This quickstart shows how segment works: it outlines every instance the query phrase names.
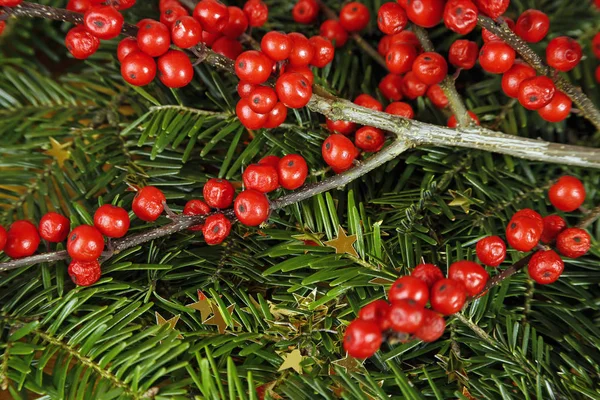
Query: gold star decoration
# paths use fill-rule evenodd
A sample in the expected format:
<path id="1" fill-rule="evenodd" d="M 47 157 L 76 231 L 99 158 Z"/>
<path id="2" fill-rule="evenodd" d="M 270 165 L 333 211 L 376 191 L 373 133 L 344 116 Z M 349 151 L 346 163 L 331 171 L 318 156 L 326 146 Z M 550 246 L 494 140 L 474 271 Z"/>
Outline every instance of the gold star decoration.
<path id="1" fill-rule="evenodd" d="M 175 329 L 177 323 L 181 315 L 177 315 L 168 320 L 165 319 L 160 313 L 156 312 L 155 311 L 156 323 L 156 324 L 160 326 L 165 325 L 165 324 L 170 326 L 170 329 Z M 183 339 L 183 337 L 180 333 L 177 337 L 179 339 Z"/>
<path id="2" fill-rule="evenodd" d="M 453 200 L 447 205 L 452 206 L 456 206 L 461 207 L 467 215 L 470 211 L 470 206 L 476 203 L 475 199 L 472 199 L 472 190 L 473 189 L 469 188 L 463 192 L 451 190 L 449 190 L 449 194 L 453 197 Z"/>
<path id="3" fill-rule="evenodd" d="M 360 371 L 363 364 L 356 359 L 347 355 L 343 358 L 332 362 L 332 364 L 342 368 L 347 372 L 358 372 Z M 330 371 L 330 376 L 331 374 L 331 369 Z"/>
<path id="4" fill-rule="evenodd" d="M 58 164 L 61 169 L 64 165 L 64 162 L 69 159 L 71 155 L 71 151 L 65 150 L 73 144 L 70 142 L 62 144 L 53 138 L 51 137 L 49 138 L 51 147 L 50 149 L 44 152 L 44 154 L 54 157 Z"/>
<path id="5" fill-rule="evenodd" d="M 336 239 L 324 242 L 325 245 L 332 247 L 336 249 L 336 254 L 348 254 L 358 258 L 359 256 L 353 246 L 357 239 L 357 235 L 352 235 L 348 236 L 341 226 L 338 226 L 337 235 Z"/>
<path id="6" fill-rule="evenodd" d="M 198 289 L 198 301 L 194 303 L 188 304 L 185 306 L 199 311 L 200 311 L 201 315 L 201 320 L 204 324 L 208 319 L 212 311 L 211 305 L 209 299 L 204 295 L 205 294 Z"/>
<path id="7" fill-rule="evenodd" d="M 294 369 L 297 373 L 302 374 L 302 369 L 300 364 L 304 358 L 299 350 L 296 349 L 291 352 L 286 354 L 282 352 L 280 355 L 284 360 L 280 367 L 279 367 L 278 371 L 282 371 L 288 369 Z"/>
<path id="8" fill-rule="evenodd" d="M 223 334 L 228 326 L 222 315 L 218 306 L 216 305 L 211 305 L 212 311 L 214 315 L 205 321 L 204 320 L 204 324 L 209 325 L 217 326 L 219 333 Z M 228 306 L 227 311 L 231 315 L 235 308 L 235 304 Z M 234 327 L 241 327 L 241 324 L 232 319 Z"/>

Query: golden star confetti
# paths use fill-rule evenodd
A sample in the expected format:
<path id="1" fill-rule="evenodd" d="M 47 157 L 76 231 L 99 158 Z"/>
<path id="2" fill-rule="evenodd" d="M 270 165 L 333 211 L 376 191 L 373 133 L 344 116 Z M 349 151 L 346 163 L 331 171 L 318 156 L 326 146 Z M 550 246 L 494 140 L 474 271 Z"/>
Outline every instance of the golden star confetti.
<path id="1" fill-rule="evenodd" d="M 356 359 L 347 355 L 343 358 L 332 362 L 332 364 L 342 368 L 347 372 L 358 372 L 360 371 L 363 364 Z M 330 370 L 330 376 L 331 374 L 331 368 Z"/>
<path id="2" fill-rule="evenodd" d="M 336 249 L 336 254 L 348 254 L 358 258 L 359 256 L 353 246 L 357 239 L 356 235 L 352 235 L 348 236 L 341 226 L 338 226 L 337 235 L 336 239 L 324 242 L 325 245 L 332 247 Z"/>
<path id="3" fill-rule="evenodd" d="M 201 321 L 204 323 L 209 317 L 212 311 L 211 305 L 209 299 L 204 295 L 205 294 L 198 289 L 198 301 L 194 303 L 188 304 L 185 306 L 199 311 L 200 311 L 201 315 Z"/>
<path id="4" fill-rule="evenodd" d="M 214 315 L 205 321 L 204 320 L 204 324 L 208 325 L 217 326 L 219 333 L 223 334 L 228 326 L 222 315 L 220 310 L 217 305 L 212 305 L 211 307 Z M 230 305 L 227 309 L 231 316 L 235 308 L 235 305 Z M 241 324 L 232 319 L 234 327 L 241 327 Z"/>
<path id="5" fill-rule="evenodd" d="M 472 190 L 473 189 L 469 188 L 463 192 L 456 191 L 452 190 L 449 190 L 449 193 L 454 199 L 447 205 L 452 206 L 456 206 L 461 207 L 467 215 L 470 211 L 470 206 L 476 203 L 472 198 Z"/>
<path id="6" fill-rule="evenodd" d="M 156 312 L 155 311 L 156 323 L 156 324 L 160 326 L 165 325 L 165 324 L 170 326 L 170 329 L 175 329 L 177 323 L 181 315 L 177 315 L 168 320 L 165 319 L 160 313 Z M 183 337 L 180 333 L 177 337 L 179 339 L 183 339 Z"/>
<path id="7" fill-rule="evenodd" d="M 50 137 L 50 142 L 51 148 L 43 153 L 45 154 L 54 157 L 56 161 L 60 168 L 64 167 L 64 162 L 69 159 L 71 155 L 71 151 L 65 150 L 73 144 L 70 142 L 63 144 L 54 139 L 55 138 Z"/>
<path id="8" fill-rule="evenodd" d="M 282 371 L 288 369 L 294 369 L 297 373 L 302 374 L 302 369 L 300 365 L 304 358 L 301 354 L 300 350 L 296 349 L 291 352 L 286 354 L 282 352 L 280 355 L 284 360 L 280 367 L 279 367 L 278 371 Z"/>

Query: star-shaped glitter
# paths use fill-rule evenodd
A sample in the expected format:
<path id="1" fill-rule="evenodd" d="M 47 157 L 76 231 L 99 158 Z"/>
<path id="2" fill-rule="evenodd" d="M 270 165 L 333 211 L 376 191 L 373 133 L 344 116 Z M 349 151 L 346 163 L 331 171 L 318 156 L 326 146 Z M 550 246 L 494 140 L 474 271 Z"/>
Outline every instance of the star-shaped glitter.
<path id="1" fill-rule="evenodd" d="M 280 354 L 284 360 L 280 367 L 279 367 L 278 371 L 282 371 L 288 369 L 294 369 L 297 373 L 302 374 L 302 369 L 300 365 L 304 358 L 299 350 L 295 348 L 292 352 L 285 354 L 284 353 Z"/>
<path id="2" fill-rule="evenodd" d="M 332 247 L 336 249 L 336 254 L 348 254 L 358 258 L 359 256 L 353 246 L 357 239 L 357 235 L 352 235 L 348 236 L 341 226 L 338 226 L 337 235 L 336 239 L 324 242 L 325 245 Z"/>
<path id="3" fill-rule="evenodd" d="M 205 325 L 210 325 L 217 326 L 219 333 L 223 334 L 228 326 L 226 321 L 224 319 L 218 306 L 216 305 L 212 305 L 212 311 L 214 315 L 205 321 L 204 322 Z M 235 308 L 235 304 L 228 306 L 227 311 L 231 315 Z M 233 320 L 232 319 L 234 327 L 242 326 L 237 321 Z"/>
<path id="4" fill-rule="evenodd" d="M 156 324 L 160 326 L 165 325 L 169 325 L 170 329 L 175 329 L 177 323 L 181 315 L 177 315 L 168 320 L 165 319 L 160 313 L 156 312 L 155 311 L 156 323 Z M 183 339 L 183 337 L 180 333 L 177 337 L 179 339 Z"/>
<path id="5" fill-rule="evenodd" d="M 71 151 L 65 150 L 73 144 L 70 142 L 62 144 L 53 138 L 49 137 L 51 148 L 43 153 L 45 154 L 54 157 L 56 161 L 60 168 L 64 167 L 64 162 L 69 159 L 71 155 Z"/>

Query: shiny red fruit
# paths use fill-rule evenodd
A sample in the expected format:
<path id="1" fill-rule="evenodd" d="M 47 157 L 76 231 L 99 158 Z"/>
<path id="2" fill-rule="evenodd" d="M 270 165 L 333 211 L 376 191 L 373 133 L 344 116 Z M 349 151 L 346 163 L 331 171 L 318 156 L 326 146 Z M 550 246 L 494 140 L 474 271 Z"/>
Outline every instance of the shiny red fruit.
<path id="1" fill-rule="evenodd" d="M 428 309 L 424 309 L 423 323 L 420 329 L 415 332 L 415 337 L 425 342 L 433 342 L 439 339 L 443 334 L 446 328 L 446 324 L 444 318 L 435 312 Z"/>
<path id="2" fill-rule="evenodd" d="M 174 5 L 167 8 L 163 11 L 161 13 L 159 20 L 162 23 L 170 29 L 176 21 L 180 18 L 185 16 L 189 16 L 189 14 L 185 8 L 178 4 Z"/>
<path id="3" fill-rule="evenodd" d="M 70 230 L 70 220 L 58 213 L 51 212 L 44 215 L 40 221 L 38 229 L 41 238 L 50 242 L 57 243 L 65 240 Z"/>
<path id="4" fill-rule="evenodd" d="M 482 32 L 482 38 L 484 43 L 487 43 L 493 41 L 501 41 L 503 40 L 483 27 Z M 509 18 L 503 17 L 502 19 L 504 23 L 508 28 L 514 32 L 515 26 L 515 24 L 513 20 Z"/>
<path id="5" fill-rule="evenodd" d="M 450 47 L 449 51 L 448 60 L 453 66 L 467 70 L 474 67 L 478 57 L 478 47 L 477 43 L 472 41 L 466 40 L 455 40 Z"/>
<path id="6" fill-rule="evenodd" d="M 337 20 L 330 19 L 323 22 L 320 27 L 319 34 L 320 36 L 324 37 L 332 42 L 336 48 L 340 48 L 344 46 L 348 39 L 348 33 L 341 25 Z"/>
<path id="7" fill-rule="evenodd" d="M 38 233 L 38 230 L 35 225 L 28 221 L 23 220 L 19 220 L 12 223 L 6 235 L 6 242 L 4 249 L 5 254 L 14 259 L 22 258 L 33 255 L 36 251 L 40 242 L 40 237 Z"/>
<path id="8" fill-rule="evenodd" d="M 453 115 L 448 119 L 447 125 L 451 128 L 456 128 L 458 125 L 458 123 L 455 115 Z M 476 114 L 471 111 L 467 111 L 468 114 L 472 120 L 476 125 L 480 125 L 480 121 Z"/>
<path id="9" fill-rule="evenodd" d="M 238 78 L 244 81 L 255 84 L 261 84 L 267 81 L 271 74 L 272 70 L 272 61 L 263 53 L 255 50 L 251 50 L 243 53 L 235 60 L 235 71 Z"/>
<path id="10" fill-rule="evenodd" d="M 295 22 L 303 24 L 309 24 L 316 20 L 319 12 L 319 5 L 316 0 L 299 0 L 294 6 L 292 10 L 292 16 Z"/>
<path id="11" fill-rule="evenodd" d="M 470 296 L 476 296 L 481 293 L 487 283 L 489 276 L 488 272 L 480 265 L 474 262 L 464 260 L 462 261 L 454 262 L 449 266 L 448 278 L 461 282 L 466 290 L 467 294 Z"/>
<path id="12" fill-rule="evenodd" d="M 339 22 L 344 29 L 349 32 L 355 32 L 364 29 L 368 25 L 370 17 L 369 9 L 363 4 L 359 2 L 351 2 L 344 5 L 341 10 L 339 16 Z"/>
<path id="13" fill-rule="evenodd" d="M 339 120 L 335 121 L 326 118 L 326 125 L 329 131 L 333 133 L 338 133 L 347 136 L 356 131 L 357 127 L 353 122 Z"/>
<path id="14" fill-rule="evenodd" d="M 194 73 L 193 67 L 189 58 L 184 52 L 177 50 L 170 50 L 160 57 L 157 62 L 160 81 L 166 86 L 170 88 L 180 88 L 188 85 L 191 81 L 193 79 Z"/>
<path id="15" fill-rule="evenodd" d="M 277 103 L 278 99 L 277 95 L 274 89 L 270 87 L 266 86 L 257 86 L 252 92 L 248 98 L 250 108 L 257 113 L 261 114 L 265 114 L 270 112 Z"/>
<path id="16" fill-rule="evenodd" d="M 390 46 L 396 43 L 403 43 L 412 44 L 417 50 L 417 52 L 422 52 L 422 47 L 418 38 L 414 32 L 405 30 L 397 34 L 391 36 L 390 42 Z"/>
<path id="17" fill-rule="evenodd" d="M 476 254 L 480 261 L 485 265 L 493 267 L 499 266 L 506 258 L 506 245 L 500 237 L 496 236 L 490 236 L 482 239 L 476 244 Z"/>
<path id="18" fill-rule="evenodd" d="M 494 19 L 498 18 L 501 15 L 506 11 L 510 3 L 510 0 L 475 0 L 475 4 L 476 4 L 480 12 Z"/>
<path id="19" fill-rule="evenodd" d="M 225 27 L 221 32 L 227 37 L 231 39 L 236 39 L 244 33 L 245 33 L 248 27 L 248 19 L 246 15 L 241 8 L 233 6 L 228 6 L 228 12 L 229 16 L 228 18 L 228 22 Z"/>
<path id="20" fill-rule="evenodd" d="M 572 101 L 567 95 L 560 91 L 556 91 L 555 95 L 550 102 L 545 106 L 537 110 L 539 115 L 545 120 L 551 122 L 560 122 L 566 119 L 570 114 L 572 107 Z"/>
<path id="21" fill-rule="evenodd" d="M 528 43 L 536 43 L 544 39 L 549 30 L 550 25 L 550 21 L 547 15 L 539 10 L 530 9 L 523 12 L 518 19 L 515 26 L 515 33 Z"/>
<path id="22" fill-rule="evenodd" d="M 126 235 L 129 229 L 130 223 L 130 218 L 128 212 L 123 208 L 107 204 L 97 209 L 94 215 L 94 225 L 104 236 L 112 238 L 120 238 Z"/>
<path id="23" fill-rule="evenodd" d="M 430 28 L 436 25 L 442 20 L 445 4 L 445 0 L 412 0 L 408 2 L 406 9 L 407 15 L 410 21 L 419 26 L 427 28 Z"/>
<path id="24" fill-rule="evenodd" d="M 561 232 L 556 239 L 556 248 L 562 255 L 571 258 L 578 258 L 586 254 L 590 250 L 591 244 L 591 238 L 588 232 L 579 228 L 568 228 Z"/>
<path id="25" fill-rule="evenodd" d="M 24 0 L 0 0 L 0 6 L 14 7 L 15 6 L 19 5 Z"/>
<path id="26" fill-rule="evenodd" d="M 314 49 L 314 53 L 313 57 L 309 63 L 314 66 L 319 68 L 323 68 L 327 65 L 333 61 L 335 54 L 335 50 L 333 45 L 330 40 L 325 38 L 321 36 L 313 36 L 308 40 Z"/>
<path id="27" fill-rule="evenodd" d="M 386 107 L 385 112 L 390 114 L 399 116 L 410 119 L 414 119 L 414 111 L 412 107 L 408 103 L 402 102 L 392 102 Z"/>
<path id="28" fill-rule="evenodd" d="M 554 241 L 558 235 L 560 233 L 567 228 L 567 224 L 565 220 L 561 217 L 557 215 L 550 215 L 543 218 L 543 225 L 544 223 L 543 232 L 541 238 L 541 242 L 548 244 Z"/>
<path id="29" fill-rule="evenodd" d="M 563 72 L 566 72 L 571 70 L 578 65 L 582 57 L 582 49 L 579 43 L 574 39 L 564 36 L 553 38 L 546 47 L 546 59 L 549 66 Z"/>
<path id="30" fill-rule="evenodd" d="M 221 243 L 228 237 L 231 230 L 231 222 L 224 215 L 219 213 L 219 214 L 210 215 L 210 216 L 206 218 L 202 231 L 205 241 L 209 245 L 217 245 Z"/>
<path id="31" fill-rule="evenodd" d="M 391 45 L 385 59 L 388 70 L 394 74 L 403 74 L 411 70 L 413 66 L 413 63 L 417 57 L 417 51 L 413 45 L 406 43 L 397 43 L 392 45 Z"/>
<path id="32" fill-rule="evenodd" d="M 88 262 L 97 260 L 101 255 L 104 249 L 104 239 L 100 231 L 95 227 L 88 225 L 81 225 L 71 231 L 68 236 L 67 249 L 69 256 L 74 260 Z"/>
<path id="33" fill-rule="evenodd" d="M 297 154 L 289 154 L 280 159 L 277 166 L 277 171 L 279 178 L 279 184 L 284 188 L 288 190 L 293 190 L 297 189 L 303 185 L 308 175 L 308 167 L 304 158 Z"/>
<path id="34" fill-rule="evenodd" d="M 132 203 L 132 209 L 135 215 L 140 219 L 148 222 L 155 221 L 163 213 L 166 200 L 165 196 L 161 190 L 153 186 L 146 186 L 138 191 Z"/>
<path id="35" fill-rule="evenodd" d="M 202 37 L 201 42 L 207 45 L 208 46 L 212 46 L 216 40 L 224 36 L 220 33 L 211 33 L 203 29 L 202 33 Z"/>
<path id="36" fill-rule="evenodd" d="M 136 2 L 136 0 L 114 0 L 114 6 L 119 10 L 124 10 L 130 8 L 134 6 Z"/>
<path id="37" fill-rule="evenodd" d="M 402 89 L 402 83 L 403 79 L 402 76 L 390 73 L 383 78 L 379 83 L 378 87 L 384 97 L 391 101 L 397 101 L 402 100 L 403 96 Z"/>
<path id="38" fill-rule="evenodd" d="M 399 33 L 405 28 L 408 22 L 408 18 L 405 10 L 398 3 L 392 2 L 385 3 L 379 8 L 378 13 L 377 21 L 379 29 L 386 35 L 391 35 Z"/>
<path id="39" fill-rule="evenodd" d="M 383 106 L 378 100 L 371 96 L 367 94 L 362 94 L 358 96 L 357 96 L 354 102 L 357 105 L 377 111 L 383 111 Z"/>
<path id="40" fill-rule="evenodd" d="M 449 0 L 444 7 L 443 20 L 447 28 L 457 33 L 464 35 L 469 33 L 477 26 L 478 9 L 471 0 Z"/>
<path id="41" fill-rule="evenodd" d="M 264 193 L 269 193 L 275 190 L 279 187 L 279 179 L 277 169 L 272 166 L 264 164 L 252 164 L 247 166 L 242 176 L 244 185 L 246 189 L 252 189 Z"/>
<path id="42" fill-rule="evenodd" d="M 461 310 L 465 302 L 466 302 L 467 292 L 462 282 L 456 280 L 444 278 L 436 282 L 431 289 L 431 295 L 430 300 L 432 309 L 444 315 L 451 315 Z"/>
<path id="43" fill-rule="evenodd" d="M 369 152 L 376 152 L 380 150 L 383 146 L 385 142 L 385 135 L 383 131 L 377 128 L 366 126 L 368 127 L 363 127 L 357 130 L 355 136 L 355 143 L 356 147 L 364 151 Z"/>
<path id="44" fill-rule="evenodd" d="M 403 77 L 401 88 L 402 88 L 402 92 L 407 98 L 412 99 L 422 96 L 427 92 L 428 85 L 420 80 L 416 73 L 410 71 Z"/>
<path id="45" fill-rule="evenodd" d="M 187 216 L 206 215 L 210 213 L 210 207 L 203 201 L 198 199 L 194 199 L 187 202 L 182 213 Z M 191 231 L 201 231 L 205 224 L 198 224 L 188 229 Z"/>
<path id="46" fill-rule="evenodd" d="M 535 281 L 540 284 L 550 284 L 556 282 L 560 277 L 564 269 L 564 263 L 560 256 L 553 250 L 548 250 L 546 251 L 539 251 L 535 253 L 529 262 L 528 269 L 529 276 Z"/>
<path id="47" fill-rule="evenodd" d="M 120 35 L 124 23 L 124 19 L 120 12 L 115 8 L 111 6 L 94 6 L 86 11 L 83 18 L 84 25 L 87 31 L 89 32 L 99 39 L 106 40 L 112 39 Z"/>
<path id="48" fill-rule="evenodd" d="M 570 176 L 563 176 L 555 183 L 550 187 L 548 194 L 549 199 L 553 206 L 562 211 L 569 212 L 576 210 L 584 203 L 586 196 L 586 192 L 583 183 L 577 178 Z"/>
<path id="49" fill-rule="evenodd" d="M 412 334 L 422 327 L 424 318 L 424 307 L 413 303 L 407 300 L 394 301 L 389 311 L 388 318 L 390 326 L 394 331 Z"/>
<path id="50" fill-rule="evenodd" d="M 381 38 L 378 44 L 378 45 L 377 49 L 379 54 L 384 58 L 387 54 L 391 45 L 391 40 L 392 36 L 390 36 L 386 35 Z"/>
<path id="51" fill-rule="evenodd" d="M 212 178 L 203 186 L 203 196 L 206 203 L 212 208 L 223 209 L 230 207 L 233 202 L 235 191 L 232 184 L 228 181 L 224 179 Z"/>
<path id="52" fill-rule="evenodd" d="M 268 7 L 263 1 L 259 0 L 247 0 L 243 8 L 244 12 L 248 19 L 249 25 L 252 27 L 260 27 L 264 25 L 268 19 Z"/>
<path id="53" fill-rule="evenodd" d="M 99 262 L 95 260 L 87 262 L 73 260 L 69 265 L 68 269 L 68 273 L 74 283 L 79 286 L 89 286 L 95 283 L 100 279 L 101 275 L 101 268 Z"/>
<path id="54" fill-rule="evenodd" d="M 420 307 L 424 307 L 427 303 L 429 299 L 429 288 L 425 282 L 413 276 L 404 276 L 397 279 L 392 285 L 389 290 L 388 298 L 393 305 L 395 302 L 405 300 Z"/>
<path id="55" fill-rule="evenodd" d="M 482 68 L 488 72 L 498 74 L 506 72 L 513 66 L 516 55 L 515 51 L 506 43 L 499 41 L 492 41 L 484 44 L 482 47 L 479 54 L 479 61 Z"/>
<path id="56" fill-rule="evenodd" d="M 506 95 L 512 98 L 518 98 L 519 92 L 519 87 L 522 82 L 526 79 L 531 78 L 536 76 L 536 71 L 530 66 L 524 63 L 520 62 L 516 62 L 510 69 L 503 74 L 501 82 L 502 89 Z"/>
<path id="57" fill-rule="evenodd" d="M 201 0 L 196 6 L 193 13 L 194 18 L 198 20 L 205 31 L 212 33 L 221 33 L 225 28 L 229 20 L 229 11 L 227 6 L 217 0 Z"/>
<path id="58" fill-rule="evenodd" d="M 441 270 L 436 266 L 432 264 L 420 264 L 415 267 L 415 269 L 411 272 L 411 276 L 422 281 L 430 288 L 439 280 L 444 279 L 444 276 Z"/>
<path id="59" fill-rule="evenodd" d="M 132 53 L 140 50 L 137 44 L 137 39 L 132 37 L 124 39 L 120 41 L 117 49 L 117 58 L 121 63 L 128 55 Z"/>
<path id="60" fill-rule="evenodd" d="M 158 57 L 166 53 L 169 49 L 171 42 L 171 34 L 169 28 L 161 22 L 145 19 L 140 25 L 137 36 L 138 46 L 143 52 L 152 57 Z"/>
<path id="61" fill-rule="evenodd" d="M 322 146 L 322 154 L 324 161 L 330 166 L 342 170 L 349 168 L 352 166 L 357 154 L 354 144 L 346 137 L 340 134 L 331 134 L 324 142 Z"/>
<path id="62" fill-rule="evenodd" d="M 65 38 L 65 45 L 74 58 L 79 59 L 86 59 L 96 52 L 100 44 L 100 40 L 92 34 L 86 30 L 85 26 L 77 26 L 71 29 L 70 29 Z"/>
<path id="63" fill-rule="evenodd" d="M 292 49 L 292 41 L 285 32 L 270 31 L 264 35 L 261 41 L 261 51 L 274 61 L 282 61 L 288 58 Z"/>
<path id="64" fill-rule="evenodd" d="M 220 54 L 234 61 L 243 51 L 243 47 L 241 43 L 235 39 L 231 39 L 225 36 L 223 36 L 214 41 L 212 46 L 212 50 L 216 53 Z"/>
<path id="65" fill-rule="evenodd" d="M 543 222 L 540 216 L 539 220 L 527 217 L 513 217 L 506 228 L 506 238 L 509 245 L 516 250 L 526 252 L 531 251 L 538 243 L 541 237 L 543 230 Z"/>
<path id="66" fill-rule="evenodd" d="M 292 43 L 292 47 L 288 59 L 288 63 L 292 66 L 305 66 L 309 65 L 315 53 L 315 49 L 310 42 L 304 35 L 299 33 L 294 32 L 287 35 Z"/>
<path id="67" fill-rule="evenodd" d="M 287 108 L 282 102 L 278 102 L 273 109 L 269 112 L 267 120 L 263 128 L 270 129 L 276 128 L 284 123 L 287 117 Z"/>
<path id="68" fill-rule="evenodd" d="M 130 53 L 124 58 L 121 65 L 121 73 L 125 81 L 136 86 L 144 86 L 152 82 L 156 75 L 157 67 L 155 60 L 150 56 L 140 51 Z"/>
<path id="69" fill-rule="evenodd" d="M 1 226 L 0 227 L 0 251 L 3 251 L 7 241 L 7 232 L 5 228 Z"/>
<path id="70" fill-rule="evenodd" d="M 293 66 L 288 64 L 282 67 L 281 73 L 292 73 L 292 72 L 301 74 L 305 77 L 309 85 L 312 86 L 314 82 L 314 75 L 311 68 L 308 65 L 304 66 Z"/>
<path id="71" fill-rule="evenodd" d="M 276 91 L 279 99 L 287 108 L 301 108 L 307 105 L 312 95 L 312 88 L 307 79 L 301 74 L 292 72 L 283 74 L 277 79 L 276 86 Z"/>
<path id="72" fill-rule="evenodd" d="M 249 189 L 241 192 L 236 198 L 234 202 L 234 211 L 236 216 L 241 223 L 248 226 L 258 226 L 263 223 L 268 219 L 270 212 L 270 205 L 267 196 L 263 193 L 253 189 Z M 271 168 L 270 166 L 264 166 Z"/>
<path id="73" fill-rule="evenodd" d="M 246 98 L 243 98 L 238 101 L 236 108 L 236 114 L 238 118 L 244 127 L 251 130 L 255 130 L 260 129 L 264 127 L 268 119 L 268 114 L 262 114 L 255 112 L 252 108 L 250 104 L 250 97 Z"/>
<path id="74" fill-rule="evenodd" d="M 175 45 L 183 49 L 194 47 L 202 40 L 202 28 L 199 22 L 191 16 L 182 16 L 174 22 L 171 28 L 171 39 Z"/>
<path id="75" fill-rule="evenodd" d="M 240 97 L 243 98 L 249 97 L 253 90 L 258 86 L 254 84 L 252 84 L 248 82 L 243 81 L 239 81 L 237 85 L 237 91 Z"/>
<path id="76" fill-rule="evenodd" d="M 279 163 L 280 159 L 278 156 L 274 155 L 264 156 L 261 160 L 257 163 L 263 165 L 261 164 L 269 165 L 277 169 L 279 167 Z"/>
<path id="77" fill-rule="evenodd" d="M 91 0 L 69 0 L 66 7 L 67 10 L 79 13 L 84 13 L 92 7 L 92 3 Z"/>
<path id="78" fill-rule="evenodd" d="M 373 356 L 380 346 L 382 341 L 382 335 L 378 324 L 374 322 L 370 322 L 358 319 L 349 324 L 344 335 L 343 347 L 350 356 L 356 358 L 367 358 Z"/>
<path id="79" fill-rule="evenodd" d="M 519 92 L 518 99 L 521 105 L 530 110 L 537 110 L 545 106 L 550 103 L 556 92 L 556 89 L 553 81 L 549 78 L 545 76 L 535 76 L 537 77 L 528 78 L 522 81 L 519 87 Z"/>
<path id="80" fill-rule="evenodd" d="M 438 53 L 432 52 L 425 52 L 418 56 L 415 60 L 412 66 L 412 71 L 420 81 L 428 85 L 432 85 L 440 83 L 446 76 L 448 71 L 448 67 L 445 58 Z"/>
<path id="81" fill-rule="evenodd" d="M 377 324 L 382 332 L 383 331 L 389 328 L 389 321 L 388 317 L 391 307 L 389 303 L 384 300 L 379 299 L 372 302 L 365 306 L 360 309 L 358 316 L 359 319 L 367 322 L 371 322 Z"/>
<path id="82" fill-rule="evenodd" d="M 426 95 L 433 105 L 438 108 L 442 109 L 448 107 L 449 101 L 446 95 L 440 85 L 432 85 L 427 89 Z"/>

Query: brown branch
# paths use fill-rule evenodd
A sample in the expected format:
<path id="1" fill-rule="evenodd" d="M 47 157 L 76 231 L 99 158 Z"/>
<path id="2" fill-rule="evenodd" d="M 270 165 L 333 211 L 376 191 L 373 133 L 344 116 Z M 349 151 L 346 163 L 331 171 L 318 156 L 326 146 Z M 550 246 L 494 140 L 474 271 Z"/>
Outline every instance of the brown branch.
<path id="1" fill-rule="evenodd" d="M 587 228 L 600 218 L 600 206 L 598 206 L 592 209 L 593 210 L 588 211 L 584 217 L 577 226 L 578 228 L 585 229 Z"/>

